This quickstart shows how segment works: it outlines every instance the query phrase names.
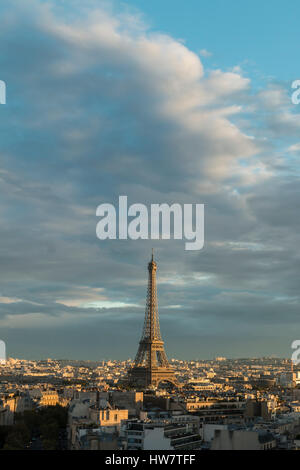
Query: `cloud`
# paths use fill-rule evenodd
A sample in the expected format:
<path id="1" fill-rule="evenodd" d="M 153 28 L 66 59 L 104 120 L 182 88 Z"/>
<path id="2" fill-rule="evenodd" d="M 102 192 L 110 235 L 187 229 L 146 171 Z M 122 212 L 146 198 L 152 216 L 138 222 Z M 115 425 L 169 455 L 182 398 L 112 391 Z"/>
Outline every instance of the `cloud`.
<path id="1" fill-rule="evenodd" d="M 167 341 L 177 347 L 180 334 L 193 339 L 181 353 L 185 357 L 198 352 L 200 334 L 223 334 L 230 344 L 233 330 L 241 338 L 246 338 L 250 322 L 252 335 L 268 335 L 271 323 L 280 324 L 285 342 L 297 321 L 298 280 L 299 270 L 297 262 L 299 193 L 295 173 L 297 162 L 291 155 L 298 150 L 299 117 L 283 85 L 268 85 L 262 90 L 256 90 L 251 80 L 240 68 L 206 70 L 197 54 L 170 35 L 152 32 L 137 14 L 97 2 L 75 3 L 72 11 L 54 2 L 12 0 L 0 8 L 3 25 L 0 32 L 0 65 L 8 90 L 7 106 L 1 108 L 0 187 L 1 197 L 0 220 L 0 249 L 1 273 L 0 326 L 10 342 L 10 349 L 26 355 L 28 350 L 37 354 L 72 356 L 87 351 L 85 357 L 96 354 L 92 341 L 99 340 L 99 355 L 108 353 L 117 357 L 133 354 L 142 327 L 147 279 L 146 265 L 153 243 L 159 260 L 159 301 L 163 331 L 168 332 Z M 97 205 L 103 202 L 117 203 L 119 194 L 128 194 L 129 203 L 205 203 L 205 248 L 199 253 L 186 253 L 181 242 L 121 241 L 99 242 L 95 234 Z M 73 343 L 83 333 L 82 349 L 77 350 Z M 113 327 L 117 335 L 113 345 L 108 341 Z M 36 346 L 32 344 L 31 328 L 35 329 Z M 264 353 L 271 346 L 266 342 L 261 346 Z M 27 332 L 19 342 L 23 328 Z"/>
<path id="2" fill-rule="evenodd" d="M 21 299 L 8 297 L 4 296 L 0 296 L 0 303 L 7 304 L 19 302 L 21 301 Z"/>
<path id="3" fill-rule="evenodd" d="M 207 58 L 212 56 L 212 53 L 205 49 L 201 49 L 199 52 L 199 55 L 203 57 Z"/>
<path id="4" fill-rule="evenodd" d="M 288 148 L 288 152 L 294 153 L 298 153 L 300 150 L 300 143 L 297 143 L 292 145 Z"/>

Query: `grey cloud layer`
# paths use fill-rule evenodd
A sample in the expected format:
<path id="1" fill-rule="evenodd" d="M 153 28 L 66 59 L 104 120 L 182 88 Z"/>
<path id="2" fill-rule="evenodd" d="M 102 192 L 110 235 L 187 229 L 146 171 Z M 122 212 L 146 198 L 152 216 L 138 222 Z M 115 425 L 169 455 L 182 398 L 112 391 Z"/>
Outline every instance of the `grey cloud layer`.
<path id="1" fill-rule="evenodd" d="M 128 194 L 129 203 L 192 202 L 206 203 L 206 246 L 200 253 L 186 253 L 182 242 L 155 242 L 160 269 L 160 298 L 162 326 L 174 320 L 167 341 L 174 346 L 180 333 L 188 338 L 178 356 L 213 355 L 203 337 L 223 334 L 222 345 L 227 351 L 235 331 L 237 348 L 232 355 L 246 355 L 254 350 L 241 351 L 242 339 L 251 336 L 260 353 L 274 353 L 274 344 L 267 339 L 273 327 L 277 354 L 287 353 L 292 327 L 297 327 L 299 265 L 297 248 L 299 244 L 297 209 L 299 201 L 298 179 L 294 170 L 297 165 L 288 148 L 296 144 L 300 119 L 280 85 L 255 94 L 250 79 L 238 71 L 204 70 L 200 58 L 177 40 L 166 35 L 149 32 L 136 15 L 112 13 L 108 8 L 79 7 L 71 20 L 37 0 L 25 2 L 13 0 L 0 11 L 4 26 L 0 32 L 0 64 L 8 89 L 8 105 L 0 107 L 0 192 L 0 258 L 1 262 L 0 325 L 11 354 L 62 354 L 65 340 L 65 357 L 79 355 L 69 336 L 76 337 L 82 331 L 86 354 L 124 357 L 135 354 L 131 349 L 141 326 L 146 285 L 146 264 L 153 242 L 99 242 L 95 235 L 95 208 L 102 202 L 116 202 L 119 194 Z M 116 323 L 120 328 L 118 339 L 113 345 L 104 338 Z M 93 325 L 99 339 L 99 350 L 90 346 L 89 336 Z M 48 338 L 58 332 L 56 346 Z M 35 330 L 37 348 L 31 346 L 33 334 Z M 98 309 L 86 305 L 87 300 L 98 305 Z M 112 302 L 121 302 L 125 306 L 116 308 Z M 18 339 L 25 330 L 23 343 Z"/>

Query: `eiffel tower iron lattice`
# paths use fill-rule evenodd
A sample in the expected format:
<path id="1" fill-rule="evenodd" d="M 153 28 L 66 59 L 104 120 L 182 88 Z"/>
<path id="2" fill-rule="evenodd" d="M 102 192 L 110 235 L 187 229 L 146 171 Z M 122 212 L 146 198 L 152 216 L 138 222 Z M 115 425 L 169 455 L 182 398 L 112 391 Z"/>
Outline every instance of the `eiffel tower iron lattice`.
<path id="1" fill-rule="evenodd" d="M 156 279 L 157 265 L 154 259 L 152 250 L 152 258 L 148 265 L 148 283 L 146 307 L 144 325 L 142 334 L 135 360 L 134 365 L 128 372 L 128 380 L 130 384 L 142 387 L 157 387 L 160 382 L 167 381 L 172 383 L 178 386 L 173 370 L 168 361 L 164 348 L 164 343 L 161 336 L 160 329 L 158 311 Z"/>

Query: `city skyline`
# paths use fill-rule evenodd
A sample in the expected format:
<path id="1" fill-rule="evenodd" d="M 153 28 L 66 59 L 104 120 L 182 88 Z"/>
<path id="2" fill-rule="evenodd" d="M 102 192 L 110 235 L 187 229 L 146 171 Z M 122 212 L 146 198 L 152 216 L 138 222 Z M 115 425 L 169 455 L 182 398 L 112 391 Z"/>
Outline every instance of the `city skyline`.
<path id="1" fill-rule="evenodd" d="M 300 404 L 299 399 L 300 371 L 291 367 L 290 361 L 271 358 L 233 361 L 221 357 L 211 361 L 173 361 L 172 366 L 178 387 L 173 388 L 153 384 L 143 387 L 126 386 L 122 379 L 127 376 L 130 366 L 127 362 L 107 362 L 59 361 L 53 360 L 35 361 L 9 360 L 0 366 L 2 380 L 0 386 L 0 419 L 1 431 L 0 450 L 72 450 L 133 451 L 150 450 L 180 451 L 221 450 L 299 450 L 299 420 Z"/>
<path id="2" fill-rule="evenodd" d="M 153 246 L 160 268 L 158 280 L 160 323 L 169 358 L 275 356 L 291 358 L 291 343 L 299 337 L 299 199 L 300 107 L 292 103 L 292 81 L 299 79 L 295 34 L 300 6 L 294 2 L 274 2 L 272 8 L 255 1 L 244 10 L 233 1 L 223 3 L 216 0 L 201 6 L 194 0 L 186 7 L 179 1 L 128 2 L 90 0 L 84 3 L 35 0 L 12 0 L 0 6 L 3 27 L 0 32 L 0 80 L 6 83 L 6 103 L 0 105 L 0 225 L 0 340 L 5 340 L 8 356 L 29 358 L 64 357 L 70 359 L 133 358 L 143 322 L 147 284 L 145 266 Z M 204 249 L 193 252 L 184 251 L 182 240 L 99 240 L 96 236 L 96 207 L 107 202 L 116 205 L 120 195 L 127 195 L 129 204 L 205 204 L 205 232 Z"/>

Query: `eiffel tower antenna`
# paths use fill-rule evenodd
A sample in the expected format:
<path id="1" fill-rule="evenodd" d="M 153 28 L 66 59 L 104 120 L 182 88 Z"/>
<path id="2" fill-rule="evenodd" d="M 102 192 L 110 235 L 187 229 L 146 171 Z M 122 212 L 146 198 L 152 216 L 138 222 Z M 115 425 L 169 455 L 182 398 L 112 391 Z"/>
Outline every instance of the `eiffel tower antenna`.
<path id="1" fill-rule="evenodd" d="M 158 311 L 157 294 L 156 280 L 157 264 L 154 260 L 153 248 L 151 260 L 148 264 L 148 285 L 144 325 L 141 338 L 133 367 L 128 372 L 128 382 L 134 385 L 144 387 L 152 386 L 157 387 L 160 381 L 167 381 L 172 383 L 178 385 L 174 375 L 174 372 L 169 363 L 164 348 L 164 343 L 161 336 Z"/>

